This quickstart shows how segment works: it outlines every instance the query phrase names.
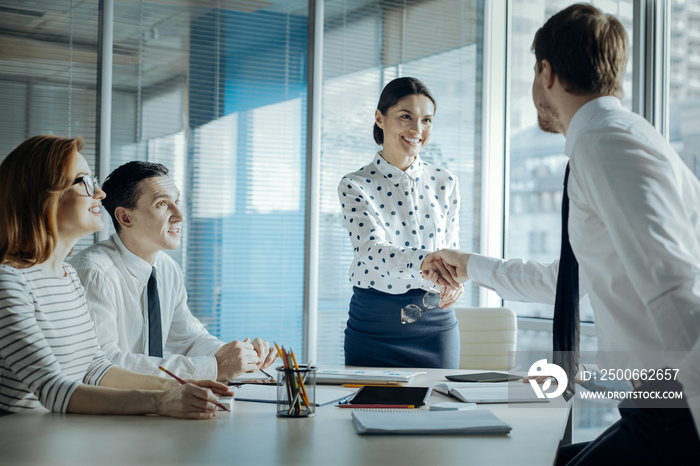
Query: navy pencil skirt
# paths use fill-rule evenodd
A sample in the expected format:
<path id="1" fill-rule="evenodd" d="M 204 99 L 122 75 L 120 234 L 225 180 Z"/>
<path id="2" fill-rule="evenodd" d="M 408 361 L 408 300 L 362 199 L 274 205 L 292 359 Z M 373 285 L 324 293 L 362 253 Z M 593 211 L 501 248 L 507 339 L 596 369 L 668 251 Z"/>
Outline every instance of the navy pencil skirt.
<path id="1" fill-rule="evenodd" d="M 353 287 L 354 292 L 349 305 L 349 316 L 345 333 L 345 364 L 352 366 L 387 367 L 436 368 L 457 369 L 459 364 L 460 343 L 458 323 L 452 307 L 446 309 L 438 308 L 425 311 L 419 320 L 410 324 L 402 324 L 400 320 L 401 309 L 409 304 L 415 304 L 422 308 L 422 300 L 425 290 L 410 290 L 405 294 L 394 295 L 375 290 Z"/>

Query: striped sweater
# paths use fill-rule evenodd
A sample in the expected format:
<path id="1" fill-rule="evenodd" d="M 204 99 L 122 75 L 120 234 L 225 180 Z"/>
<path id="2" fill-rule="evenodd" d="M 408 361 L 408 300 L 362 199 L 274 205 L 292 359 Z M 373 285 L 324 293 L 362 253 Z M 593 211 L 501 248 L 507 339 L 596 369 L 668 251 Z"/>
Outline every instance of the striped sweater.
<path id="1" fill-rule="evenodd" d="M 112 365 L 100 348 L 87 309 L 83 288 L 72 265 L 63 264 L 68 273 L 66 277 L 55 277 L 37 268 L 19 269 L 6 265 L 0 265 L 0 411 L 21 412 L 42 406 L 54 412 L 66 412 L 70 398 L 76 387 L 82 383 L 97 385 L 107 371 Z"/>

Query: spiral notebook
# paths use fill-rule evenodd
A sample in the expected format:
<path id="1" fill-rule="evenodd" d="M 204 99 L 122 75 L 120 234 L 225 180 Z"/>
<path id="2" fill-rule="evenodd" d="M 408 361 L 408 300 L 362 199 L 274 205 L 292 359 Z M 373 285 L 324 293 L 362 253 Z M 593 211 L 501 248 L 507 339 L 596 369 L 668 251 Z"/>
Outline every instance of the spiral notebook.
<path id="1" fill-rule="evenodd" d="M 509 433 L 513 428 L 504 422 L 488 410 L 457 411 L 386 411 L 357 409 L 352 412 L 352 419 L 353 425 L 357 434 L 473 434 L 487 434 L 492 435 Z"/>

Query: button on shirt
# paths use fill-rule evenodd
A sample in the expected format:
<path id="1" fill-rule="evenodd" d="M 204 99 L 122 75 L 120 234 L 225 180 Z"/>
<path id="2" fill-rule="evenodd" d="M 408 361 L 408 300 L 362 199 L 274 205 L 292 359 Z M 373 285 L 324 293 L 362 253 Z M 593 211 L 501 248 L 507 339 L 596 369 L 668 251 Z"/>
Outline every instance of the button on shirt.
<path id="1" fill-rule="evenodd" d="M 112 362 L 135 372 L 163 376 L 157 366 L 162 365 L 183 378 L 206 379 L 217 379 L 217 364 L 214 354 L 224 343 L 211 335 L 189 310 L 183 273 L 176 262 L 165 253 L 159 251 L 153 264 L 157 271 L 160 302 L 164 351 L 163 359 L 148 356 L 148 318 L 147 287 L 152 265 L 141 259 L 126 248 L 116 233 L 108 239 L 93 245 L 78 254 L 70 261 L 75 268 L 83 284 L 90 314 L 94 321 L 98 339 L 102 348 Z"/>
<path id="2" fill-rule="evenodd" d="M 372 163 L 342 178 L 338 188 L 338 194 L 350 239 L 354 249 L 354 257 L 349 273 L 350 283 L 360 288 L 371 288 L 391 294 L 402 294 L 410 289 L 429 288 L 429 284 L 421 278 L 420 266 L 426 254 L 442 248 L 458 248 L 459 223 L 458 218 L 460 203 L 457 178 L 446 169 L 436 167 L 417 157 L 411 166 L 403 171 L 384 160 L 379 152 Z"/>
<path id="3" fill-rule="evenodd" d="M 697 400 L 700 393 L 700 352 L 696 344 L 700 333 L 700 183 L 662 136 L 643 118 L 623 108 L 616 97 L 602 97 L 586 103 L 572 118 L 567 132 L 566 149 L 571 169 L 568 190 L 570 201 L 569 232 L 572 248 L 579 262 L 581 287 L 588 291 L 595 317 L 598 340 L 598 365 L 602 368 L 680 368 L 678 376 L 688 396 Z M 554 303 L 558 264 L 544 265 L 535 262 L 507 261 L 474 255 L 469 260 L 468 276 L 477 283 L 494 290 L 504 299 Z M 690 356 L 666 351 L 690 351 L 696 345 Z M 694 418 L 698 426 L 700 410 L 694 409 Z M 690 401 L 691 409 L 699 402 Z"/>

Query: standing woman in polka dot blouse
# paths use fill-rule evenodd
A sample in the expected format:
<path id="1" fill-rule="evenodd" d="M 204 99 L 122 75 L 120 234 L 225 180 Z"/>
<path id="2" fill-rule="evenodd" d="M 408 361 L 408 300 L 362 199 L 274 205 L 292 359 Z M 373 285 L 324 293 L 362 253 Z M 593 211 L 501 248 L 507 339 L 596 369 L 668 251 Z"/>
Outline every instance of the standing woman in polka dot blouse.
<path id="1" fill-rule="evenodd" d="M 459 212 L 460 202 L 457 179 L 451 172 L 423 161 L 419 155 L 431 136 L 436 103 L 428 88 L 417 78 L 406 77 L 393 80 L 382 91 L 375 114 L 374 139 L 382 148 L 369 164 L 343 177 L 337 190 L 355 255 L 348 275 L 354 288 L 345 335 L 345 365 L 367 366 L 457 368 L 459 363 L 459 331 L 452 305 L 463 295 L 463 287 L 442 289 L 439 307 L 426 309 L 423 298 L 432 285 L 421 278 L 420 267 L 425 255 L 442 248 L 458 248 Z M 412 305 L 419 319 L 412 323 L 403 323 L 402 312 Z"/>

